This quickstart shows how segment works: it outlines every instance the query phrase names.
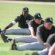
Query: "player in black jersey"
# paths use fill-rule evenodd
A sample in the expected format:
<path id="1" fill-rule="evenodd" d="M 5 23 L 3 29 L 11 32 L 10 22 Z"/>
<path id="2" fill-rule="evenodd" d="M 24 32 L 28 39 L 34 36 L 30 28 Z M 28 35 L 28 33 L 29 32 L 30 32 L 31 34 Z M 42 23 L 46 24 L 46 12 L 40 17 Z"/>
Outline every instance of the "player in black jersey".
<path id="1" fill-rule="evenodd" d="M 28 28 L 28 23 L 31 22 L 29 21 L 33 19 L 33 16 L 29 14 L 29 10 L 28 7 L 24 7 L 21 15 L 20 16 L 16 16 L 18 17 L 7 26 L 5 27 L 1 34 L 2 39 L 6 42 L 8 37 L 4 35 L 9 34 L 29 34 L 30 32 Z M 17 23 L 19 24 L 17 25 L 21 28 L 19 29 L 12 29 L 8 30 L 9 28 L 16 24 Z M 1 31 L 0 30 L 0 32 L 1 32 Z"/>
<path id="2" fill-rule="evenodd" d="M 53 33 L 54 35 L 55 31 L 55 26 L 53 26 L 53 19 L 50 17 L 48 17 L 45 21 L 43 25 L 42 25 L 37 28 L 39 30 L 37 32 L 38 36 L 37 36 L 40 43 L 42 43 L 46 48 L 47 46 L 47 49 L 45 49 L 39 54 L 42 55 L 48 55 L 48 49 L 53 43 L 54 40 L 52 39 L 55 39 L 51 37 Z M 51 39 L 52 41 L 50 41 Z M 50 44 L 50 45 L 49 46 L 49 44 Z"/>
<path id="3" fill-rule="evenodd" d="M 44 21 L 43 21 L 40 13 L 36 13 L 34 16 L 34 19 L 30 22 L 29 27 L 29 28 L 31 32 L 31 36 L 27 36 L 18 38 L 15 38 L 15 42 L 27 42 L 25 43 L 29 42 L 28 43 L 32 42 L 36 42 L 37 41 L 36 37 L 37 39 L 36 34 L 37 31 L 36 30 L 39 25 L 43 24 Z"/>
<path id="4" fill-rule="evenodd" d="M 29 30 L 28 32 L 28 23 L 31 22 L 29 21 L 33 19 L 33 16 L 29 14 L 29 10 L 28 7 L 24 7 L 21 15 L 16 17 L 14 21 L 12 21 L 9 25 L 4 28 L 3 32 L 5 32 L 5 34 L 13 34 L 11 33 L 16 34 L 26 34 L 24 33 L 28 34 Z M 20 29 L 18 29 L 12 30 L 14 29 L 9 30 L 7 30 L 11 27 L 16 24 L 17 23 L 18 23 L 18 27 L 20 27 Z"/>
<path id="5" fill-rule="evenodd" d="M 31 36 L 27 36 L 18 38 L 15 38 L 15 42 L 26 42 L 27 43 L 36 42 L 37 40 L 36 34 L 37 30 L 36 30 L 39 25 L 43 24 L 44 21 L 43 21 L 40 13 L 37 13 L 34 15 L 34 19 L 30 22 L 29 27 L 31 34 Z"/>
<path id="6" fill-rule="evenodd" d="M 34 16 L 34 20 L 32 20 L 29 26 L 29 28 L 31 32 L 32 37 L 36 36 L 37 34 L 36 35 L 37 29 L 37 27 L 45 22 L 43 20 L 40 13 L 36 13 Z"/>
<path id="7" fill-rule="evenodd" d="M 43 25 L 40 25 L 37 29 L 37 34 L 39 35 L 37 35 L 39 39 L 40 42 L 45 43 L 49 36 L 50 35 L 54 33 L 55 33 L 55 26 L 53 26 L 53 18 L 50 17 L 46 18 L 46 19 Z"/>
<path id="8" fill-rule="evenodd" d="M 18 50 L 34 50 L 32 49 L 36 50 L 39 49 L 40 50 L 45 49 L 48 45 L 49 44 L 45 41 L 48 39 L 49 35 L 53 34 L 54 32 L 55 34 L 55 26 L 53 26 L 53 19 L 50 17 L 46 18 L 47 19 L 43 22 L 45 23 L 41 25 L 37 28 L 37 40 L 39 41 L 35 42 L 34 42 L 23 45 L 17 47 Z"/>
<path id="9" fill-rule="evenodd" d="M 29 27 L 29 28 L 31 32 L 31 36 L 29 36 L 25 37 L 27 36 L 15 39 L 15 42 L 23 42 L 30 43 L 32 45 L 31 41 L 32 42 L 37 42 L 37 36 L 36 38 L 37 31 L 37 27 L 45 22 L 43 21 L 40 13 L 36 13 L 34 16 L 34 19 L 30 22 Z M 25 48 L 29 48 L 29 44 L 28 47 Z M 32 43 L 35 44 L 36 46 L 36 43 Z M 35 45 L 34 49 L 36 47 Z M 39 45 L 38 43 L 37 45 Z M 23 49 L 25 49 L 24 47 Z M 13 42 L 13 44 L 14 44 L 14 43 Z M 12 44 L 12 46 L 13 46 L 13 45 Z M 37 48 L 38 48 L 38 47 L 37 46 Z"/>

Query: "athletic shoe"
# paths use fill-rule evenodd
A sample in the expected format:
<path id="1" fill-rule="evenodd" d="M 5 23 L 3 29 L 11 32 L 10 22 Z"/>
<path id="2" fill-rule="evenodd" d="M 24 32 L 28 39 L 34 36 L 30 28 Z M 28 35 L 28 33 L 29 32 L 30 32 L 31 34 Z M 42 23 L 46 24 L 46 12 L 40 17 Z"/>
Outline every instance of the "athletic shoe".
<path id="1" fill-rule="evenodd" d="M 4 42 L 8 42 L 12 40 L 13 39 L 10 39 L 2 33 L 1 32 L 1 37 Z"/>
<path id="2" fill-rule="evenodd" d="M 7 39 L 9 42 L 13 40 L 10 38 Z"/>
<path id="3" fill-rule="evenodd" d="M 17 47 L 16 42 L 15 44 L 15 40 L 14 39 L 12 46 L 11 45 L 11 50 L 18 50 Z"/>
<path id="4" fill-rule="evenodd" d="M 9 38 L 2 33 L 1 34 L 1 37 L 4 42 L 8 42 L 7 38 Z"/>

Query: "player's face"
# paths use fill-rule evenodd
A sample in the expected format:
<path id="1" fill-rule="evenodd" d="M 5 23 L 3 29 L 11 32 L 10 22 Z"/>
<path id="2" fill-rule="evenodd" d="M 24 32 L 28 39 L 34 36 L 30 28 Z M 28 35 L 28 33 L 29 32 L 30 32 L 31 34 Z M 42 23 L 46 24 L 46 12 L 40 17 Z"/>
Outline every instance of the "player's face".
<path id="1" fill-rule="evenodd" d="M 24 12 L 23 10 L 23 15 L 26 16 L 28 15 L 28 11 Z"/>
<path id="2" fill-rule="evenodd" d="M 35 19 L 35 21 L 37 24 L 41 24 L 41 19 Z"/>
<path id="3" fill-rule="evenodd" d="M 52 23 L 50 22 L 44 22 L 44 26 L 48 29 L 50 30 L 52 27 Z"/>

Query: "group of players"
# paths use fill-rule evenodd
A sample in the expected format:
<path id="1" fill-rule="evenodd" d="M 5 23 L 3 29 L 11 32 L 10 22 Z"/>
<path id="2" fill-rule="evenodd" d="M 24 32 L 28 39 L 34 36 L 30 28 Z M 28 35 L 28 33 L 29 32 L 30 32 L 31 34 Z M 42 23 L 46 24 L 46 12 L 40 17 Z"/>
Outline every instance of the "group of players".
<path id="1" fill-rule="evenodd" d="M 34 17 L 32 15 L 29 14 L 29 10 L 28 7 L 24 7 L 22 13 L 20 16 L 17 16 L 17 18 L 9 24 L 8 26 L 5 27 L 3 31 L 2 30 L 0 30 L 0 33 L 1 33 L 1 37 L 4 42 L 10 42 L 10 41 L 13 41 L 12 46 L 11 46 L 11 50 L 40 50 L 40 52 L 38 52 L 39 53 L 39 55 L 55 55 L 55 51 L 54 50 L 55 50 L 55 26 L 53 25 L 53 18 L 52 17 L 48 17 L 44 21 L 43 18 L 42 18 L 40 13 L 36 13 L 34 16 Z M 19 35 L 20 33 L 25 32 L 27 34 L 27 29 L 32 34 L 24 37 L 15 38 L 15 39 L 10 38 L 5 35 L 5 34 L 7 34 L 7 32 L 9 32 L 9 31 L 7 31 L 9 28 L 12 27 L 14 24 L 18 23 L 19 28 L 20 27 L 20 29 L 17 29 L 17 30 L 13 30 L 13 32 L 17 33 L 18 30 Z M 19 46 L 16 45 L 17 42 L 24 42 L 25 44 L 19 45 Z M 49 49 L 51 49 L 50 51 Z M 9 30 L 12 31 L 12 30 Z M 7 31 L 7 32 L 6 32 Z"/>

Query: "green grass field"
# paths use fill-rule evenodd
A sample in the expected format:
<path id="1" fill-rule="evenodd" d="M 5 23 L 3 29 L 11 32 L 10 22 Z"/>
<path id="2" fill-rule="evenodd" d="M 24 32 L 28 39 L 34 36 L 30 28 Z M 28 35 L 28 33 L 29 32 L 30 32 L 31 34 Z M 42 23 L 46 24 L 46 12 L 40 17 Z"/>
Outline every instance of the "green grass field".
<path id="1" fill-rule="evenodd" d="M 36 12 L 40 12 L 43 18 L 44 19 L 49 16 L 53 17 L 54 21 L 55 21 L 55 5 L 51 5 L 37 4 L 33 4 L 19 3 L 0 3 L 0 28 L 3 29 L 4 29 L 4 27 L 10 23 L 10 22 L 16 18 L 16 16 L 20 15 L 22 12 L 22 8 L 27 6 L 30 10 L 29 9 L 30 13 L 30 14 L 34 15 Z M 0 55 L 25 55 L 25 53 L 30 53 L 30 55 L 32 51 L 28 50 L 30 51 L 14 51 L 10 50 L 11 44 L 13 43 L 4 43 L 0 37 Z M 15 35 L 9 35 L 9 37 L 15 38 L 13 37 L 19 37 Z M 18 28 L 17 25 L 16 23 L 16 25 L 11 28 Z M 55 22 L 53 23 L 55 24 Z"/>

